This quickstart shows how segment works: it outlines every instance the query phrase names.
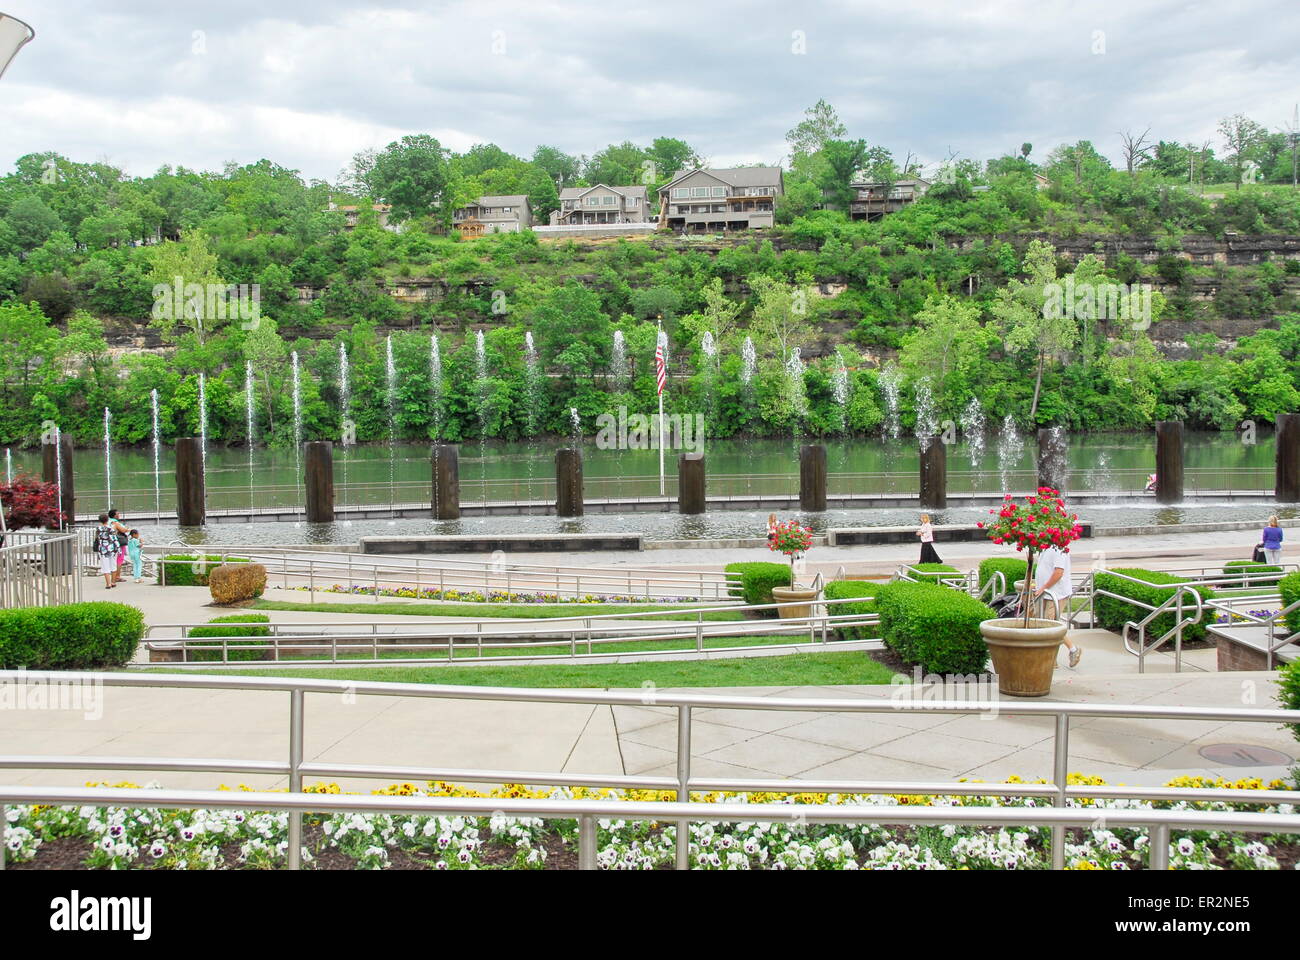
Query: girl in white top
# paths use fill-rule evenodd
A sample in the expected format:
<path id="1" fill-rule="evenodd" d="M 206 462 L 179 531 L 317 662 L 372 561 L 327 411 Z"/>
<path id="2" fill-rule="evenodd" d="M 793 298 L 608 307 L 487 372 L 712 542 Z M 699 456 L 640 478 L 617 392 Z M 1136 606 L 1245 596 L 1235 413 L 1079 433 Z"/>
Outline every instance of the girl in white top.
<path id="1" fill-rule="evenodd" d="M 916 532 L 921 544 L 920 563 L 942 563 L 933 545 L 934 539 L 933 528 L 928 514 L 921 514 L 921 527 Z"/>

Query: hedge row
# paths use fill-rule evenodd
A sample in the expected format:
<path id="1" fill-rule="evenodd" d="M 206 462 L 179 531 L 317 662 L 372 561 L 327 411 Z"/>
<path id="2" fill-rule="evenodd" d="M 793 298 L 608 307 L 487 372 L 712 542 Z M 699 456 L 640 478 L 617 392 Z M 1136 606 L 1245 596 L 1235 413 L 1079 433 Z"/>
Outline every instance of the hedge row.
<path id="1" fill-rule="evenodd" d="M 1027 560 L 1018 558 L 995 557 L 982 560 L 978 569 L 979 585 L 981 589 L 994 577 L 995 573 L 1000 571 L 1005 579 L 1007 592 L 1013 592 L 1015 588 L 1014 583 L 1025 578 L 1027 571 Z"/>
<path id="2" fill-rule="evenodd" d="M 1300 600 L 1300 572 L 1294 572 L 1280 579 L 1278 585 L 1281 596 L 1281 607 L 1285 608 Z M 1300 632 L 1300 610 L 1295 610 L 1288 614 L 1286 618 L 1287 630 L 1291 633 Z"/>
<path id="3" fill-rule="evenodd" d="M 168 586 L 208 586 L 210 572 L 223 563 L 249 563 L 248 558 L 226 557 L 219 555 L 168 555 L 163 558 L 157 566 L 157 583 Z"/>
<path id="4" fill-rule="evenodd" d="M 122 665 L 134 656 L 145 629 L 143 614 L 139 609 L 125 604 L 103 601 L 34 608 L 24 608 L 0 611 L 0 667 L 7 669 L 89 669 Z"/>
<path id="5" fill-rule="evenodd" d="M 198 639 L 216 637 L 241 638 L 231 642 L 242 645 L 255 644 L 258 648 L 267 646 L 264 641 L 249 641 L 242 638 L 268 637 L 271 633 L 269 626 L 269 616 L 262 614 L 242 614 L 213 618 L 208 623 L 217 626 L 201 626 L 190 629 L 188 637 Z M 215 645 L 202 650 L 190 649 L 187 655 L 188 660 L 198 662 L 222 660 L 220 645 Z M 265 651 L 261 649 L 227 650 L 227 661 L 248 661 L 265 659 Z M 247 624 L 247 626 L 234 626 L 238 624 Z"/>
<path id="6" fill-rule="evenodd" d="M 1169 573 L 1138 568 L 1119 568 L 1108 573 L 1098 572 L 1095 579 L 1095 587 L 1154 607 L 1168 600 L 1178 584 L 1187 583 L 1187 579 Z M 1139 622 L 1151 612 L 1147 609 L 1127 600 L 1097 595 L 1094 601 L 1094 616 L 1101 626 L 1116 633 L 1122 633 L 1124 624 L 1129 621 Z M 1173 628 L 1176 622 L 1175 613 L 1169 612 L 1156 618 L 1146 629 L 1148 642 L 1158 638 Z M 1205 611 L 1199 623 L 1187 625 L 1183 632 L 1183 641 L 1204 640 L 1208 622 L 1212 620 L 1211 612 Z M 1198 584 L 1195 588 L 1205 602 L 1216 595 L 1210 588 Z M 1118 577 L 1113 574 L 1123 574 L 1146 582 L 1138 583 Z"/>
<path id="7" fill-rule="evenodd" d="M 1283 572 L 1283 568 L 1279 565 L 1271 565 L 1250 560 L 1232 560 L 1225 563 L 1223 570 L 1224 575 L 1237 577 L 1246 574 L 1279 574 Z M 1254 586 L 1269 586 L 1277 581 L 1273 579 L 1252 582 L 1249 578 L 1229 585 L 1234 588 L 1239 586 L 1246 588 Z"/>
<path id="8" fill-rule="evenodd" d="M 772 588 L 790 586 L 791 582 L 791 570 L 788 564 L 769 562 L 737 562 L 726 565 L 724 569 L 726 573 L 735 573 L 740 575 L 739 585 L 730 587 L 730 595 L 742 597 L 747 605 L 769 604 L 773 603 Z"/>
<path id="9" fill-rule="evenodd" d="M 957 568 L 945 563 L 917 563 L 909 565 L 909 569 L 913 576 L 922 581 L 931 580 L 938 582 L 941 577 L 948 577 L 961 574 Z"/>
<path id="10" fill-rule="evenodd" d="M 988 660 L 988 651 L 979 629 L 979 623 L 997 616 L 992 609 L 963 592 L 941 585 L 900 581 L 879 587 L 875 601 L 881 620 L 881 629 L 885 644 L 909 664 L 919 664 L 926 672 L 944 674 L 975 674 L 983 672 Z"/>
<path id="11" fill-rule="evenodd" d="M 860 602 L 855 602 L 836 604 L 825 608 L 830 616 L 848 615 L 859 616 L 878 612 L 874 599 L 882 584 L 873 581 L 853 580 L 840 580 L 826 584 L 823 594 L 825 599 L 832 600 L 855 598 L 862 598 Z M 836 627 L 835 632 L 838 640 L 877 639 L 881 635 L 879 625 L 867 627 Z"/>

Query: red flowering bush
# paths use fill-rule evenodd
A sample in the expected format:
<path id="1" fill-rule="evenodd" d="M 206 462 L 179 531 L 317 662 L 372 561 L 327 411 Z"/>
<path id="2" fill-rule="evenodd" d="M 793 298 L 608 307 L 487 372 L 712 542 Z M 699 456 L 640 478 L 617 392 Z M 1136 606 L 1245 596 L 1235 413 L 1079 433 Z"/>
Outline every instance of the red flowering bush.
<path id="1" fill-rule="evenodd" d="M 1040 487 L 1035 495 L 1027 497 L 1023 502 L 1015 502 L 1009 494 L 1005 496 L 1001 508 L 988 511 L 997 518 L 989 523 L 980 522 L 977 526 L 986 530 L 993 543 L 1014 545 L 1017 551 L 1027 551 L 1027 574 L 1025 580 L 1023 609 L 1028 627 L 1030 586 L 1033 574 L 1034 553 L 1053 547 L 1068 553 L 1070 544 L 1082 535 L 1082 528 L 1075 513 L 1068 513 L 1058 490 L 1048 487 Z"/>
<path id="2" fill-rule="evenodd" d="M 26 527 L 42 527 L 55 530 L 60 524 L 60 512 L 58 502 L 58 487 L 56 483 L 43 481 L 30 476 L 18 475 L 8 484 L 0 483 L 0 506 L 3 510 L 7 529 L 20 529 Z"/>

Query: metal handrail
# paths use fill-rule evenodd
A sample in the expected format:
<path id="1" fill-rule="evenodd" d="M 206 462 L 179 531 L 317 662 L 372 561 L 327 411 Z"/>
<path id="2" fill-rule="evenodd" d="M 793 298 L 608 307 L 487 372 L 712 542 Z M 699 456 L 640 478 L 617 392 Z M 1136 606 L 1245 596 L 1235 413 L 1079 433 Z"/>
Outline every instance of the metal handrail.
<path id="1" fill-rule="evenodd" d="M 1123 645 L 1128 652 L 1138 657 L 1139 673 L 1144 673 L 1145 654 L 1159 649 L 1171 636 L 1175 638 L 1175 672 L 1181 672 L 1182 635 L 1185 627 L 1199 623 L 1203 616 L 1204 609 L 1201 595 L 1195 588 L 1185 584 L 1179 584 L 1171 597 L 1156 607 L 1107 591 L 1094 591 L 1101 595 L 1125 601 L 1145 608 L 1151 611 L 1140 621 L 1125 621 L 1122 632 Z M 1164 634 L 1149 645 L 1146 642 L 1146 627 L 1159 616 L 1169 611 L 1171 607 L 1176 611 L 1174 625 Z M 1194 599 L 1196 615 L 1188 620 L 1183 617 L 1183 597 L 1188 594 Z M 1130 628 L 1138 631 L 1136 651 L 1129 639 Z"/>
<path id="2" fill-rule="evenodd" d="M 534 816 L 565 818 L 578 816 L 679 821 L 763 819 L 767 812 L 758 805 L 702 804 L 692 799 L 692 791 L 820 793 L 848 795 L 959 795 L 1049 798 L 1055 808 L 887 807 L 800 805 L 799 813 L 812 821 L 978 823 L 1038 823 L 1050 826 L 1052 867 L 1064 867 L 1065 827 L 1095 824 L 1097 808 L 1065 809 L 1069 800 L 1094 797 L 1264 804 L 1300 803 L 1300 791 L 1094 786 L 1068 784 L 1070 720 L 1075 719 L 1159 719 L 1300 724 L 1300 710 L 1046 702 L 963 702 L 917 699 L 793 699 L 647 691 L 473 687 L 272 677 L 155 675 L 49 671 L 0 671 L 0 683 L 51 682 L 174 689 L 273 691 L 289 693 L 287 762 L 206 758 L 0 755 L 0 769 L 143 770 L 280 774 L 289 777 L 288 794 L 216 792 L 94 790 L 80 795 L 72 787 L 0 787 L 0 803 L 59 802 L 130 806 L 184 806 L 245 807 L 276 802 L 289 811 L 288 867 L 301 867 L 302 811 L 328 809 L 326 795 L 302 795 L 303 776 L 647 788 L 676 790 L 677 803 L 598 805 L 588 809 L 558 800 L 517 801 Z M 678 734 L 674 777 L 580 774 L 560 772 L 439 768 L 310 761 L 304 758 L 306 694 L 400 696 L 413 698 L 675 708 Z M 692 712 L 701 709 L 877 714 L 920 711 L 997 717 L 1048 716 L 1054 717 L 1053 776 L 1050 784 L 713 778 L 692 775 Z M 1300 832 L 1300 816 L 1157 810 L 1106 809 L 1107 822 L 1154 826 L 1152 838 L 1154 865 L 1167 866 L 1168 825 L 1262 832 Z M 334 797 L 341 809 L 438 810 L 440 805 L 418 806 L 435 798 L 370 797 Z M 443 809 L 505 809 L 503 799 L 447 799 Z M 677 830 L 676 867 L 689 866 L 689 832 Z M 593 821 L 581 831 L 593 840 Z M 786 805 L 780 819 L 791 816 Z"/>
<path id="3" fill-rule="evenodd" d="M 230 557 L 262 563 L 286 590 L 292 577 L 298 586 L 304 580 L 313 600 L 318 580 L 345 578 L 350 584 L 369 586 L 375 602 L 381 601 L 380 579 L 421 590 L 436 589 L 442 597 L 448 589 L 513 592 L 517 589 L 547 591 L 553 588 L 555 593 L 576 596 L 584 594 L 583 586 L 649 599 L 675 595 L 666 591 L 695 589 L 694 600 L 735 601 L 731 591 L 738 585 L 740 574 L 705 570 L 673 572 L 649 568 L 611 567 L 604 571 L 573 565 L 550 565 L 438 558 L 426 560 L 419 557 L 379 559 L 364 555 L 319 555 L 315 552 L 260 548 L 245 550 L 227 547 L 216 548 L 188 545 L 194 564 L 203 569 L 223 563 Z M 167 566 L 185 561 L 163 561 L 172 554 L 164 547 L 161 554 L 152 554 L 160 565 L 161 584 L 166 586 Z"/>
<path id="4" fill-rule="evenodd" d="M 521 662 L 521 655 L 485 656 L 483 650 L 567 647 L 567 654 L 530 656 L 535 660 L 554 659 L 583 660 L 598 656 L 593 647 L 613 643 L 639 643 L 695 639 L 695 652 L 702 653 L 706 637 L 762 637 L 809 632 L 808 642 L 710 647 L 710 653 L 738 653 L 806 647 L 810 644 L 828 644 L 831 629 L 878 626 L 878 614 L 837 614 L 826 612 L 829 606 L 860 602 L 860 598 L 817 599 L 817 610 L 805 617 L 741 621 L 704 621 L 704 614 L 718 610 L 752 612 L 780 610 L 790 603 L 781 603 L 589 615 L 539 619 L 498 618 L 480 619 L 461 618 L 455 623 L 418 624 L 382 636 L 374 622 L 366 633 L 363 624 L 344 622 L 307 624 L 312 628 L 348 627 L 343 633 L 281 633 L 278 624 L 265 638 L 236 633 L 191 638 L 188 634 L 194 627 L 220 628 L 223 624 L 197 623 L 154 624 L 146 628 L 145 651 L 180 651 L 187 661 L 169 666 L 188 668 L 248 667 L 249 661 L 228 659 L 231 652 L 248 651 L 271 652 L 273 660 L 259 662 L 259 666 L 302 665 L 303 659 L 282 660 L 281 649 L 328 651 L 328 659 L 310 660 L 323 664 L 397 663 L 399 658 L 379 656 L 380 636 L 392 637 L 383 644 L 390 651 L 446 651 L 445 659 L 407 658 L 399 662 L 431 665 Z M 619 655 L 681 657 L 682 649 L 622 651 Z M 340 657 L 340 648 L 354 648 L 369 643 L 372 657 Z M 221 661 L 188 660 L 189 651 L 213 651 L 220 648 Z M 155 629 L 180 630 L 180 639 L 147 639 Z M 846 650 L 878 646 L 879 641 L 840 641 Z M 485 624 L 527 626 L 527 631 L 485 631 Z M 474 647 L 474 656 L 455 657 L 456 639 Z M 248 624 L 231 624 L 231 630 L 247 629 Z M 132 667 L 146 667 L 148 663 L 131 663 Z M 507 639 L 526 635 L 532 639 Z"/>

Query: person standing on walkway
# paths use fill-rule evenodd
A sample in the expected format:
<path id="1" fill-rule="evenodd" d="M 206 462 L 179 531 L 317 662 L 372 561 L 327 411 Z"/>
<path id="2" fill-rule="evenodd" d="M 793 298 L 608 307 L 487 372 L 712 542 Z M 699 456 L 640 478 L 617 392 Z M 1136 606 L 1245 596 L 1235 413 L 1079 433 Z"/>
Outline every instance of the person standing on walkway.
<path id="1" fill-rule="evenodd" d="M 1265 557 L 1265 561 L 1269 564 L 1275 565 L 1281 563 L 1281 549 L 1283 538 L 1283 533 L 1278 516 L 1274 515 L 1268 519 L 1268 525 L 1263 529 L 1262 546 Z"/>
<path id="2" fill-rule="evenodd" d="M 127 554 L 132 566 L 132 575 L 134 583 L 140 583 L 142 579 L 143 567 L 142 540 L 137 529 L 131 529 L 129 533 L 129 537 L 127 545 Z"/>
<path id="3" fill-rule="evenodd" d="M 121 577 L 121 568 L 127 560 L 127 545 L 129 538 L 129 530 L 119 517 L 117 508 L 112 508 L 107 515 L 110 527 L 116 535 L 118 546 L 116 554 L 116 567 L 113 580 L 114 584 L 120 583 Z"/>
<path id="4" fill-rule="evenodd" d="M 776 513 L 770 513 L 767 523 L 767 538 L 770 545 L 775 540 L 778 524 Z"/>
<path id="5" fill-rule="evenodd" d="M 118 570 L 117 563 L 118 542 L 115 532 L 109 524 L 109 518 L 107 514 L 101 514 L 98 518 L 99 522 L 95 534 L 95 550 L 99 560 L 99 571 L 104 576 L 106 589 L 111 589 L 115 585 L 114 578 Z"/>
<path id="6" fill-rule="evenodd" d="M 1042 616 L 1060 620 L 1069 608 L 1069 599 L 1072 593 L 1072 586 L 1069 553 L 1053 545 L 1039 552 L 1033 575 L 1032 588 L 1034 588 L 1032 609 Z M 1071 642 L 1067 633 L 1064 643 L 1068 652 L 1068 665 L 1072 668 L 1077 666 L 1083 653 L 1082 648 Z"/>
<path id="7" fill-rule="evenodd" d="M 921 525 L 915 533 L 920 539 L 920 563 L 943 563 L 934 547 L 934 534 L 929 514 L 921 514 Z"/>

